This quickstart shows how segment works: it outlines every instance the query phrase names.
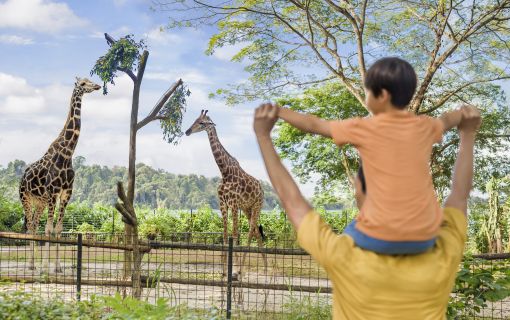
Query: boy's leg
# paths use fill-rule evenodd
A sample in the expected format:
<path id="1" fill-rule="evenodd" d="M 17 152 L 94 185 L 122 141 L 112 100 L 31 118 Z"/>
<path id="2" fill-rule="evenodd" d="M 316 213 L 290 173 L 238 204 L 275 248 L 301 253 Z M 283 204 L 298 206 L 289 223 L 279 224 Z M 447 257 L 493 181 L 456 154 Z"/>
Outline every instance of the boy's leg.
<path id="1" fill-rule="evenodd" d="M 459 126 L 460 144 L 456 162 L 455 163 L 450 195 L 447 198 L 444 205 L 446 207 L 452 207 L 458 209 L 467 214 L 467 203 L 472 186 L 473 174 L 473 168 L 474 146 L 476 134 L 481 122 L 480 113 L 475 107 L 465 107 L 462 109 L 463 115 L 463 120 Z"/>

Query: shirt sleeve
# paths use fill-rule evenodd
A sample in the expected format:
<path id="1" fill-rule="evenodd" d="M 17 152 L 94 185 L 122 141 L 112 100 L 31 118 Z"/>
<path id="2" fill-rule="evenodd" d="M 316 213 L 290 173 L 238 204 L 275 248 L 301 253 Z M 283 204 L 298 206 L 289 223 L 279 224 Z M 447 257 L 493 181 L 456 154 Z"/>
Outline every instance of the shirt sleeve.
<path id="1" fill-rule="evenodd" d="M 444 125 L 442 121 L 438 118 L 436 118 L 428 116 L 424 116 L 424 118 L 427 124 L 430 128 L 430 133 L 432 138 L 432 142 L 435 143 L 440 143 L 442 140 L 443 135 L 444 131 Z"/>
<path id="2" fill-rule="evenodd" d="M 361 122 L 361 118 L 350 118 L 352 119 L 342 120 L 330 121 L 330 128 L 331 136 L 333 140 L 336 144 L 340 146 L 346 144 L 359 145 L 360 141 L 359 133 L 358 135 L 357 132 L 359 129 Z"/>
<path id="3" fill-rule="evenodd" d="M 348 252 L 350 246 L 346 235 L 337 235 L 331 228 L 316 212 L 312 211 L 304 217 L 300 225 L 297 235 L 299 245 L 306 251 L 323 267 L 328 270 L 333 261 L 336 266 L 338 265 L 339 261 L 344 261 L 345 256 Z M 343 259 L 335 259 L 340 255 Z"/>

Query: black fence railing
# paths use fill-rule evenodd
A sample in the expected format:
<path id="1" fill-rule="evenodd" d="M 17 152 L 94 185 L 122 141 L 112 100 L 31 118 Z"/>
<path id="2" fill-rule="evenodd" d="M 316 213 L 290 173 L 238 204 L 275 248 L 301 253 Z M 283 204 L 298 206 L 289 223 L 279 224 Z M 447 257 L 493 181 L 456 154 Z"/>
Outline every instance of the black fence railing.
<path id="1" fill-rule="evenodd" d="M 218 233 L 192 234 L 178 233 L 168 239 L 140 240 L 140 250 L 144 253 L 141 267 L 142 299 L 152 302 L 165 297 L 170 305 L 186 304 L 191 309 L 222 309 L 225 316 L 235 318 L 276 318 L 282 315 L 291 314 L 303 306 L 319 310 L 329 310 L 331 301 L 331 284 L 324 270 L 305 252 L 297 247 L 294 239 L 283 240 L 269 237 L 270 241 L 260 248 L 254 243 L 248 246 L 244 236 L 240 244 L 236 244 L 231 240 L 227 245 L 218 240 Z M 47 297 L 57 297 L 69 300 L 88 300 L 94 295 L 112 295 L 118 292 L 125 295 L 132 295 L 133 280 L 124 274 L 124 253 L 133 249 L 125 240 L 123 234 L 108 234 L 94 233 L 86 234 L 64 233 L 60 239 L 50 239 L 46 237 L 0 232 L 0 290 L 24 290 Z M 474 319 L 510 319 L 510 298 L 489 302 L 478 311 L 470 305 L 459 313 Z M 474 275 L 486 270 L 489 274 L 510 266 L 510 254 L 482 255 L 469 267 Z M 35 253 L 32 266 L 32 251 L 31 243 L 35 243 Z M 458 291 L 451 296 L 461 296 Z"/>

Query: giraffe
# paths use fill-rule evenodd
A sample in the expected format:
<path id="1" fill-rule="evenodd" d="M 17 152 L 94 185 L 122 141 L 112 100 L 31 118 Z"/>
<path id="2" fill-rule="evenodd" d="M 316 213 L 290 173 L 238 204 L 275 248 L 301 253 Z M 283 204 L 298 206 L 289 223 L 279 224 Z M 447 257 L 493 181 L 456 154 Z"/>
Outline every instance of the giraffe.
<path id="1" fill-rule="evenodd" d="M 238 216 L 239 210 L 242 210 L 248 219 L 249 223 L 248 244 L 249 246 L 253 237 L 256 236 L 259 247 L 263 245 L 264 236 L 262 226 L 257 225 L 263 203 L 264 195 L 261 184 L 258 180 L 247 173 L 241 168 L 239 162 L 227 152 L 220 142 L 218 138 L 214 123 L 207 114 L 208 110 L 202 110 L 199 116 L 186 132 L 186 136 L 202 131 L 206 131 L 208 136 L 213 155 L 221 173 L 222 179 L 218 188 L 218 193 L 220 205 L 220 209 L 223 221 L 223 241 L 227 245 L 228 237 L 228 211 L 230 210 L 232 217 L 232 234 L 234 241 L 239 244 L 239 223 Z M 233 278 L 239 280 L 241 277 L 241 269 L 246 255 L 243 255 L 243 261 L 238 270 L 234 273 Z M 225 273 L 225 252 L 223 258 L 224 275 Z M 264 253 L 264 261 L 267 270 L 267 259 Z"/>
<path id="2" fill-rule="evenodd" d="M 74 177 L 74 171 L 72 167 L 72 155 L 77 144 L 81 125 L 81 101 L 84 94 L 98 90 L 102 87 L 85 78 L 81 79 L 77 77 L 71 99 L 69 113 L 64 126 L 57 138 L 52 143 L 43 157 L 27 167 L 22 177 L 19 189 L 20 198 L 24 212 L 25 230 L 31 234 L 36 234 L 43 211 L 48 207 L 48 217 L 45 229 L 45 235 L 60 237 L 63 227 L 63 220 L 65 209 L 71 196 Z M 35 270 L 34 256 L 35 252 L 35 243 L 31 240 L 31 248 L 29 256 L 29 269 Z M 58 243 L 57 246 L 57 255 L 55 263 L 55 272 L 62 272 L 58 257 Z M 58 201 L 59 207 L 59 213 L 56 225 L 54 223 L 54 212 Z M 49 254 L 49 243 L 46 243 L 46 254 Z M 49 269 L 46 260 L 42 269 Z"/>

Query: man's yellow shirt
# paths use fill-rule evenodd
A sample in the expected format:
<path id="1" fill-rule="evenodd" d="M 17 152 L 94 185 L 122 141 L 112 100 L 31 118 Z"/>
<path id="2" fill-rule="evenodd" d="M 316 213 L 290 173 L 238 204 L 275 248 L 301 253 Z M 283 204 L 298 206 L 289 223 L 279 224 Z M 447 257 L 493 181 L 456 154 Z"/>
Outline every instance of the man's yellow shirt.
<path id="1" fill-rule="evenodd" d="M 310 212 L 303 219 L 298 231 L 298 242 L 326 271 L 333 284 L 333 319 L 397 319 L 430 320 L 445 319 L 448 300 L 453 287 L 458 267 L 463 255 L 467 229 L 467 221 L 463 212 L 454 208 L 444 208 L 444 220 L 434 247 L 422 254 L 393 256 L 377 254 L 357 247 L 350 236 L 335 234 L 316 212 Z"/>

